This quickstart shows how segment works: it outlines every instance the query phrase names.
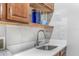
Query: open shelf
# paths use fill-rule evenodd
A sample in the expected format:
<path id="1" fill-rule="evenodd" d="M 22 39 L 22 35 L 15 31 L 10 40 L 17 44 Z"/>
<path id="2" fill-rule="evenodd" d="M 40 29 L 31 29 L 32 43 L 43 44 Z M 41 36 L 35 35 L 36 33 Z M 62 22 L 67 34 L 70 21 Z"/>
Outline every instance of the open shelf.
<path id="1" fill-rule="evenodd" d="M 31 10 L 34 9 L 40 12 L 41 12 L 42 15 L 44 12 L 44 14 L 48 14 L 53 13 L 54 9 L 54 3 L 30 3 Z M 30 23 L 30 26 L 40 28 L 46 28 L 44 29 L 51 27 L 49 25 L 45 25 L 34 23 Z"/>
<path id="2" fill-rule="evenodd" d="M 44 25 L 35 23 L 30 23 L 30 26 L 33 27 L 41 28 L 45 28 L 45 29 L 49 27 L 48 25 Z"/>
<path id="3" fill-rule="evenodd" d="M 0 21 L 0 25 L 13 25 L 22 26 L 26 26 L 38 28 L 48 29 L 49 28 L 53 26 L 44 25 L 35 23 L 31 23 L 27 24 L 19 23 L 15 22 L 17 23 L 13 22 L 8 22 Z"/>

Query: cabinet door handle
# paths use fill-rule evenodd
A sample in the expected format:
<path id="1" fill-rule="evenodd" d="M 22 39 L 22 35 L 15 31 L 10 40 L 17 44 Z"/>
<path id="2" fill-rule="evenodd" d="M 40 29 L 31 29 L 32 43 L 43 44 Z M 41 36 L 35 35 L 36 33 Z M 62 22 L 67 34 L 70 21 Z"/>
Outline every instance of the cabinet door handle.
<path id="1" fill-rule="evenodd" d="M 9 8 L 10 16 L 12 16 L 12 7 L 10 6 Z"/>

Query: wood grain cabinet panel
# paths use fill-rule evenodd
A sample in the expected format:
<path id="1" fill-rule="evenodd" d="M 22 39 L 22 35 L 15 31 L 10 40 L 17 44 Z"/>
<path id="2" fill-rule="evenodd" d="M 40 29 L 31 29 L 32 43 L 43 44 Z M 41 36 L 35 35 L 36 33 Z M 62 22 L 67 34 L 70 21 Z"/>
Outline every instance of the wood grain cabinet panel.
<path id="1" fill-rule="evenodd" d="M 50 13 L 50 12 L 54 11 L 54 4 L 52 3 L 31 3 L 30 6 L 35 9 L 38 10 L 40 10 L 42 12 L 46 12 Z"/>
<path id="2" fill-rule="evenodd" d="M 5 20 L 6 18 L 6 4 L 4 3 L 0 3 L 0 20 Z"/>
<path id="3" fill-rule="evenodd" d="M 29 4 L 25 3 L 12 3 L 14 4 L 10 3 L 8 4 L 7 5 L 7 19 L 10 20 L 21 22 L 28 23 L 29 21 L 29 7 L 30 9 Z"/>
<path id="4" fill-rule="evenodd" d="M 54 9 L 54 3 L 45 3 L 46 6 L 52 10 Z"/>

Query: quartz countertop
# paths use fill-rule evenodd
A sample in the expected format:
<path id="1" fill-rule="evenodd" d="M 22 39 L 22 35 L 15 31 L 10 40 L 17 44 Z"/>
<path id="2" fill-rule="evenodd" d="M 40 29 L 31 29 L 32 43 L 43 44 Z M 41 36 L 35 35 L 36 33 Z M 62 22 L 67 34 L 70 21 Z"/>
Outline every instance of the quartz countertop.
<path id="1" fill-rule="evenodd" d="M 46 45 L 50 45 L 57 46 L 57 48 L 50 50 L 44 50 L 36 49 L 35 47 L 31 49 L 23 51 L 23 52 L 18 53 L 12 56 L 53 56 L 60 51 L 67 46 L 67 41 L 65 40 L 63 40 L 51 39 L 49 43 Z"/>

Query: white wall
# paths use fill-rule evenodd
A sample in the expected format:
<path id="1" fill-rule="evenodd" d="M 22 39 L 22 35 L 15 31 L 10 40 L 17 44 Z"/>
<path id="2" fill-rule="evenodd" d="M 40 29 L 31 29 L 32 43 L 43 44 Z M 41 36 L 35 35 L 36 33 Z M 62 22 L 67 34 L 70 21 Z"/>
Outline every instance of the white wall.
<path id="1" fill-rule="evenodd" d="M 68 48 L 67 55 L 78 56 L 79 56 L 79 4 L 75 3 L 77 4 L 72 3 L 74 4 L 71 4 L 68 10 L 68 19 L 69 17 L 68 24 Z"/>
<path id="2" fill-rule="evenodd" d="M 67 38 L 67 20 L 66 9 L 66 5 L 68 4 L 55 4 L 55 7 L 53 15 L 50 23 L 48 24 L 55 27 L 54 28 L 53 33 L 51 38 L 56 39 L 61 39 L 59 40 L 64 39 L 66 40 Z"/>
<path id="3" fill-rule="evenodd" d="M 70 4 L 66 3 L 56 3 L 55 5 L 55 9 L 54 16 L 51 18 L 53 19 L 50 24 L 50 25 L 54 25 L 55 26 L 53 36 L 52 34 L 52 38 L 59 39 L 67 39 L 67 44 L 68 42 L 67 47 L 67 55 L 70 56 L 79 56 L 79 4 L 77 3 L 68 3 Z"/>

